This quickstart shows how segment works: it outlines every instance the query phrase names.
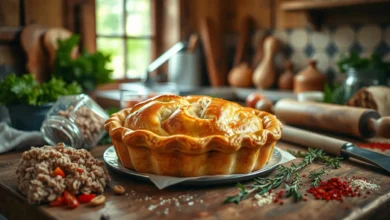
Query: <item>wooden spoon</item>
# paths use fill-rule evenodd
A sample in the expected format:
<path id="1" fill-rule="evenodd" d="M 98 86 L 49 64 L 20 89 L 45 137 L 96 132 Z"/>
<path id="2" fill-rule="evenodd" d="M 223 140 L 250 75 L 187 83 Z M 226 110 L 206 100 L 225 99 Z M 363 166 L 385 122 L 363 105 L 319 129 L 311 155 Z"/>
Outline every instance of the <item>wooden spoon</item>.
<path id="1" fill-rule="evenodd" d="M 227 67 L 225 61 L 225 52 L 223 51 L 222 38 L 221 34 L 218 30 L 214 22 L 207 16 L 201 23 L 200 29 L 200 33 L 202 40 L 206 58 L 209 77 L 211 86 L 216 87 L 225 86 L 227 79 L 226 75 L 227 73 Z"/>

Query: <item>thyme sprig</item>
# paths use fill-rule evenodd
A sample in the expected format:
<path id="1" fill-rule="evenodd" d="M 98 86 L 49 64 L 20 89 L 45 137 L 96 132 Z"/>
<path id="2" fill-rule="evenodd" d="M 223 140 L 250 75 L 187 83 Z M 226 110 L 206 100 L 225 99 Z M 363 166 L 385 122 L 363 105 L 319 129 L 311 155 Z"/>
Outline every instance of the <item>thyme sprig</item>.
<path id="1" fill-rule="evenodd" d="M 296 201 L 302 200 L 302 195 L 299 190 L 300 186 L 300 180 L 299 176 L 297 172 L 294 173 L 294 179 L 289 183 L 291 184 L 286 184 L 285 186 L 288 192 L 287 197 L 288 197 L 292 196 L 295 202 Z"/>
<path id="2" fill-rule="evenodd" d="M 321 162 L 332 168 L 336 169 L 340 168 L 342 157 L 333 157 L 329 156 L 321 149 L 313 149 L 309 148 L 307 153 L 299 151 L 293 151 L 289 150 L 287 151 L 296 157 L 305 158 L 306 155 L 310 153 L 310 151 L 316 151 L 317 155 L 318 153 L 318 157 L 317 159 Z"/>
<path id="3" fill-rule="evenodd" d="M 322 182 L 321 177 L 325 174 L 325 170 L 323 169 L 317 172 L 318 171 L 311 171 L 308 176 L 313 182 L 312 184 L 313 186 L 317 186 Z"/>
<path id="4" fill-rule="evenodd" d="M 239 193 L 235 195 L 226 197 L 223 203 L 234 203 L 239 204 L 239 202 L 245 199 L 249 196 L 254 193 L 261 195 L 266 193 L 273 189 L 280 187 L 283 182 L 289 181 L 292 176 L 293 178 L 289 183 L 285 185 L 286 189 L 288 190 L 287 197 L 293 197 L 296 202 L 302 199 L 302 196 L 299 190 L 300 179 L 298 173 L 298 172 L 314 162 L 314 161 L 319 160 L 329 166 L 336 168 L 340 167 L 340 162 L 341 158 L 336 158 L 330 157 L 325 154 L 322 149 L 313 149 L 309 148 L 307 153 L 301 152 L 291 152 L 294 156 L 298 157 L 302 157 L 304 159 L 298 164 L 291 163 L 290 167 L 282 165 L 277 168 L 277 172 L 275 176 L 271 177 L 264 178 L 258 177 L 254 179 L 254 183 L 246 187 L 238 182 L 237 186 L 239 189 Z"/>

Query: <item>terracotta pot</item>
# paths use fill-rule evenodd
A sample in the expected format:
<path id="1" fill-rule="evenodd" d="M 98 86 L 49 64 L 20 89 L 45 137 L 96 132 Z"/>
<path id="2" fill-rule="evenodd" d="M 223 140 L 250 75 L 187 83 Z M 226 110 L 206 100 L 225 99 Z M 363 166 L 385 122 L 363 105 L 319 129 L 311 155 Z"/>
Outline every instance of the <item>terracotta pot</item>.
<path id="1" fill-rule="evenodd" d="M 294 93 L 297 93 L 305 91 L 322 91 L 324 90 L 324 86 L 327 80 L 326 75 L 318 71 L 316 67 L 317 62 L 313 60 L 309 61 L 309 66 L 297 74 L 294 78 Z"/>
<path id="2" fill-rule="evenodd" d="M 289 61 L 287 61 L 285 65 L 285 70 L 283 74 L 279 77 L 278 84 L 279 89 L 284 90 L 292 90 L 293 88 L 294 77 L 293 70 L 293 64 Z"/>

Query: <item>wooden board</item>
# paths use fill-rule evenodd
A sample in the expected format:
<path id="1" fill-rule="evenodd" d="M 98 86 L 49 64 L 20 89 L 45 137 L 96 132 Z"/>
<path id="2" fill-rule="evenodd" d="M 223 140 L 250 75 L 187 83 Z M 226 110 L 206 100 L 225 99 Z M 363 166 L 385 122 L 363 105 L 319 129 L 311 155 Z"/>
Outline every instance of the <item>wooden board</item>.
<path id="1" fill-rule="evenodd" d="M 20 15 L 19 17 L 20 11 L 20 1 L 10 0 L 1 0 L 0 3 L 0 27 L 16 27 L 20 26 Z"/>
<path id="2" fill-rule="evenodd" d="M 25 22 L 24 20 L 25 25 L 34 24 L 38 24 L 49 27 L 63 27 L 64 22 L 63 19 L 63 0 L 24 0 L 24 8 L 25 12 L 24 16 Z"/>
<path id="3" fill-rule="evenodd" d="M 331 9 L 337 8 L 341 8 L 355 6 L 375 4 L 386 3 L 390 2 L 389 0 L 341 0 L 331 1 L 325 0 L 309 1 L 305 0 L 305 1 L 300 0 L 300 1 L 287 2 L 281 5 L 282 9 L 288 11 L 312 10 Z"/>
<path id="4" fill-rule="evenodd" d="M 107 201 L 104 206 L 94 207 L 83 205 L 72 211 L 64 207 L 51 208 L 45 205 L 36 206 L 28 205 L 25 199 L 16 191 L 16 178 L 15 171 L 22 152 L 7 153 L 0 156 L 0 196 L 1 200 L 0 213 L 12 219 L 99 219 L 104 213 L 112 219 L 144 219 L 148 218 L 171 219 L 192 219 L 196 218 L 213 219 L 262 219 L 266 218 L 289 219 L 339 219 L 347 217 L 361 219 L 385 219 L 390 213 L 390 194 L 389 175 L 384 173 L 373 167 L 358 162 L 348 161 L 344 162 L 341 168 L 336 170 L 330 170 L 325 178 L 337 177 L 350 177 L 355 176 L 364 177 L 380 185 L 382 189 L 370 195 L 366 198 L 361 197 L 347 198 L 341 203 L 334 201 L 327 202 L 319 200 L 314 200 L 312 196 L 308 195 L 308 201 L 295 203 L 290 199 L 284 199 L 285 205 L 273 204 L 257 207 L 253 198 L 249 198 L 238 205 L 232 204 L 223 204 L 224 197 L 238 192 L 234 185 L 199 187 L 174 186 L 160 191 L 150 183 L 138 181 L 110 172 L 112 179 L 111 185 L 122 184 L 127 190 L 127 194 L 120 196 L 114 196 L 111 189 L 106 190 Z M 101 157 L 107 146 L 98 146 L 91 151 L 94 156 Z M 279 141 L 278 146 L 284 149 L 302 150 L 302 148 Z M 160 205 L 161 201 L 176 198 L 180 201 L 180 206 L 176 207 L 175 203 Z M 315 164 L 300 173 L 308 175 L 309 171 L 319 168 L 319 164 Z M 308 183 L 305 178 L 301 190 L 305 191 L 308 187 Z M 158 205 L 155 209 L 150 210 L 154 205 Z M 293 162 L 299 162 L 299 158 Z"/>

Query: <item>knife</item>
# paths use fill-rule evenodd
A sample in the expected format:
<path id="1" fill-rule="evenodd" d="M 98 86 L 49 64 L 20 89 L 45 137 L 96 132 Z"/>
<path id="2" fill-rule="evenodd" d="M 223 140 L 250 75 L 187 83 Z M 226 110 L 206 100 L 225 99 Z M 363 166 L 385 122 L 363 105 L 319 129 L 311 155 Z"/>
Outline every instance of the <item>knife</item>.
<path id="1" fill-rule="evenodd" d="M 360 160 L 377 166 L 389 172 L 390 172 L 390 156 L 364 149 L 358 147 L 352 143 L 341 140 L 323 135 L 300 129 L 286 125 L 284 125 L 281 139 L 285 141 L 314 148 L 322 149 L 329 153 L 337 156 L 341 156 L 345 158 L 351 157 Z"/>

